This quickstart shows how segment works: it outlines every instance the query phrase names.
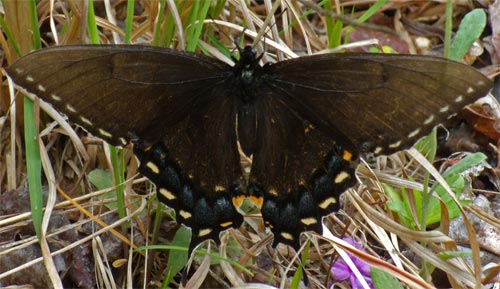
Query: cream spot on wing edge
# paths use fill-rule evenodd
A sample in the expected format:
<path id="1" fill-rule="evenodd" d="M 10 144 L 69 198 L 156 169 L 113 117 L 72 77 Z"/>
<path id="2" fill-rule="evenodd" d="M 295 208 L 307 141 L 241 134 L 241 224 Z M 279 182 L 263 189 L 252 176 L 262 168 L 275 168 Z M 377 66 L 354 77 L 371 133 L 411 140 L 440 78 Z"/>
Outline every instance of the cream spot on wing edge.
<path id="1" fill-rule="evenodd" d="M 112 138 L 112 134 L 102 129 L 99 129 L 99 133 L 103 136 L 105 137 Z"/>
<path id="2" fill-rule="evenodd" d="M 447 105 L 445 106 L 440 108 L 439 112 L 442 113 L 446 113 L 449 109 L 450 108 L 449 105 Z"/>
<path id="3" fill-rule="evenodd" d="M 424 122 L 425 125 L 427 125 L 431 124 L 434 120 L 435 116 L 434 118 L 434 115 L 430 115 Z"/>
<path id="4" fill-rule="evenodd" d="M 419 128 L 416 129 L 408 134 L 407 137 L 411 139 L 412 138 L 419 134 L 421 129 Z"/>
<path id="5" fill-rule="evenodd" d="M 37 89 L 42 92 L 45 92 L 46 90 L 44 86 L 40 84 L 37 86 Z"/>
<path id="6" fill-rule="evenodd" d="M 190 219 L 192 217 L 191 213 L 188 212 L 184 210 L 179 210 L 179 215 L 185 220 Z"/>
<path id="7" fill-rule="evenodd" d="M 159 173 L 159 169 L 157 165 L 150 161 L 150 162 L 147 163 L 146 166 L 147 167 L 154 173 L 157 174 Z"/>
<path id="8" fill-rule="evenodd" d="M 333 197 L 329 197 L 331 198 L 328 198 L 318 205 L 320 208 L 324 209 L 328 208 L 331 204 L 333 204 L 337 203 L 337 199 Z"/>
<path id="9" fill-rule="evenodd" d="M 289 233 L 285 232 L 281 232 L 280 234 L 283 238 L 287 240 L 292 240 L 290 241 L 294 240 L 293 236 Z"/>
<path id="10" fill-rule="evenodd" d="M 389 148 L 394 149 L 398 148 L 398 146 L 399 148 L 402 142 L 400 141 L 402 140 L 398 141 L 389 145 Z"/>
<path id="11" fill-rule="evenodd" d="M 170 191 L 164 188 L 160 188 L 159 192 L 160 192 L 161 196 L 162 195 L 169 200 L 173 200 L 176 199 L 176 196 Z"/>
<path id="12" fill-rule="evenodd" d="M 374 154 L 378 155 L 379 154 L 382 152 L 383 148 L 379 146 L 380 147 L 376 147 L 374 151 Z"/>
<path id="13" fill-rule="evenodd" d="M 303 224 L 308 226 L 314 224 L 318 223 L 317 222 L 317 219 L 316 219 L 312 217 L 308 218 L 305 218 L 301 219 L 301 223 L 303 223 Z"/>
<path id="14" fill-rule="evenodd" d="M 460 95 L 456 97 L 454 101 L 456 102 L 454 103 L 459 103 L 463 101 L 463 99 L 464 99 L 462 95 Z"/>
<path id="15" fill-rule="evenodd" d="M 232 225 L 234 223 L 231 221 L 226 221 L 228 222 L 224 222 L 219 224 L 221 226 L 219 227 L 226 228 Z"/>
<path id="16" fill-rule="evenodd" d="M 450 115 L 446 118 L 449 119 L 450 119 L 456 116 L 458 114 L 456 113 Z"/>
<path id="17" fill-rule="evenodd" d="M 51 98 L 56 101 L 61 101 L 61 97 L 58 96 L 54 94 L 51 94 Z"/>
<path id="18" fill-rule="evenodd" d="M 209 235 L 212 231 L 212 229 L 208 228 L 204 229 L 201 229 L 198 234 L 198 237 L 203 237 Z"/>
<path id="19" fill-rule="evenodd" d="M 80 116 L 81 121 L 87 125 L 89 126 L 93 126 L 93 123 L 88 119 L 82 116 Z"/>
<path id="20" fill-rule="evenodd" d="M 476 90 L 472 87 L 470 87 L 467 89 L 467 93 L 470 94 L 474 93 L 475 91 Z"/>
<path id="21" fill-rule="evenodd" d="M 76 109 L 72 106 L 70 104 L 66 104 L 66 109 L 71 112 L 74 113 L 76 113 Z"/>
<path id="22" fill-rule="evenodd" d="M 337 174 L 334 180 L 335 184 L 339 184 L 344 182 L 347 178 L 349 178 L 350 175 L 346 172 L 345 171 L 341 171 L 341 172 Z"/>
<path id="23" fill-rule="evenodd" d="M 27 75 L 26 78 L 27 81 L 30 82 L 34 82 L 34 78 L 30 75 Z"/>

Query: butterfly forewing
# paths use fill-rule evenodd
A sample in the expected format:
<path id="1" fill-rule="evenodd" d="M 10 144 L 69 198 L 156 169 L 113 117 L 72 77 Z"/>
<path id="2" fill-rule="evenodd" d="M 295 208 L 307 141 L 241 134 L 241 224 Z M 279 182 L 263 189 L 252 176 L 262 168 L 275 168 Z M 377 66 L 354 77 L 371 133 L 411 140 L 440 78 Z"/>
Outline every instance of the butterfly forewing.
<path id="1" fill-rule="evenodd" d="M 306 57 L 302 60 L 296 59 L 282 62 L 269 66 L 269 73 L 275 77 L 269 82 L 283 93 L 278 95 L 292 106 L 297 107 L 296 112 L 316 125 L 326 134 L 330 134 L 339 142 L 352 149 L 362 150 L 368 147 L 380 154 L 389 154 L 409 147 L 419 138 L 428 133 L 432 127 L 459 112 L 462 107 L 485 95 L 491 86 L 491 82 L 479 72 L 462 64 L 435 57 L 407 56 L 379 54 L 353 54 L 335 55 L 330 54 Z"/>
<path id="2" fill-rule="evenodd" d="M 206 94 L 210 88 L 221 84 L 230 67 L 215 59 L 195 54 L 186 54 L 179 51 L 155 47 L 135 46 L 64 46 L 40 50 L 20 59 L 7 70 L 17 84 L 52 104 L 60 111 L 68 115 L 72 121 L 81 125 L 94 134 L 116 145 L 123 145 L 119 138 L 127 138 L 131 133 L 142 139 L 154 142 L 159 140 L 165 135 L 164 130 L 180 121 L 211 97 Z"/>

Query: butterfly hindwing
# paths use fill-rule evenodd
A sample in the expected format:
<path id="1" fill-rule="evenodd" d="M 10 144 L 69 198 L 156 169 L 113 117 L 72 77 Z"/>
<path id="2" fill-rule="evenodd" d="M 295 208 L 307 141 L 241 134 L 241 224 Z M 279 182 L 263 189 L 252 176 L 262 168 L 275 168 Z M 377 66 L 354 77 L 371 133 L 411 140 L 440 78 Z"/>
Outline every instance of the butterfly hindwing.
<path id="1" fill-rule="evenodd" d="M 192 113 L 179 123 L 168 128 L 163 141 L 150 147 L 136 144 L 135 151 L 141 161 L 140 171 L 156 184 L 159 198 L 165 204 L 177 210 L 177 221 L 191 227 L 193 232 L 190 251 L 203 240 L 210 239 L 217 241 L 220 232 L 231 227 L 239 227 L 243 220 L 242 216 L 238 213 L 233 205 L 233 198 L 236 198 L 238 193 L 243 194 L 238 185 L 242 185 L 240 160 L 237 150 L 234 118 L 229 115 L 220 111 L 229 112 L 234 110 L 230 99 L 225 100 L 214 97 L 204 105 L 193 109 Z"/>
<path id="2" fill-rule="evenodd" d="M 253 190 L 251 194 L 263 197 L 262 212 L 266 224 L 270 226 L 275 236 L 274 244 L 281 242 L 291 245 L 297 250 L 299 246 L 299 236 L 301 232 L 313 230 L 321 233 L 321 219 L 325 214 L 339 209 L 338 195 L 355 183 L 353 157 L 346 151 L 336 144 L 335 138 L 321 131 L 312 123 L 294 110 L 283 97 L 274 97 L 277 92 L 273 86 L 268 86 L 266 93 L 258 94 L 263 97 L 255 103 L 257 118 L 257 138 L 250 180 Z"/>

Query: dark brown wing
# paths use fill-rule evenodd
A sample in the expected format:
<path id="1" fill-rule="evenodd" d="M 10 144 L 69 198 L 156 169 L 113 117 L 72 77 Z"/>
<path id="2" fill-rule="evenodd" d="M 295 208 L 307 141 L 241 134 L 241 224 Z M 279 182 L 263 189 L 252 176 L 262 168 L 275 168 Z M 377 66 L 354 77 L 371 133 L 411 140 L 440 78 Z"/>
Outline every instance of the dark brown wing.
<path id="1" fill-rule="evenodd" d="M 236 143 L 235 122 L 235 102 L 226 82 L 232 68 L 219 60 L 201 55 L 156 47 L 136 46 L 64 46 L 39 50 L 20 59 L 7 70 L 15 83 L 53 105 L 57 109 L 69 116 L 70 120 L 82 126 L 94 134 L 115 145 L 122 145 L 132 139 L 136 142 L 135 151 L 141 162 L 140 171 L 157 185 L 160 200 L 177 210 L 177 220 L 192 227 L 194 233 L 191 249 L 202 240 L 212 238 L 218 241 L 218 232 L 231 226 L 238 227 L 243 218 L 236 212 L 232 202 L 233 193 L 240 193 L 238 186 L 241 176 L 240 161 Z"/>
<path id="2" fill-rule="evenodd" d="M 339 194 L 354 183 L 353 161 L 359 153 L 387 154 L 407 148 L 438 124 L 455 115 L 461 108 L 487 93 L 492 83 L 479 72 L 462 64 L 432 57 L 373 54 L 335 55 L 330 54 L 298 58 L 264 67 L 266 87 L 263 100 L 257 103 L 257 139 L 251 177 L 251 181 L 257 185 L 253 190 L 264 197 L 262 212 L 265 220 L 271 227 L 275 235 L 275 242 L 284 242 L 297 247 L 300 232 L 307 230 L 321 231 L 320 220 L 324 214 L 339 207 L 335 200 Z"/>
<path id="3" fill-rule="evenodd" d="M 203 94 L 215 86 L 220 85 L 230 67 L 222 62 L 202 55 L 157 47 L 141 46 L 121 46 L 106 45 L 102 46 L 59 46 L 36 51 L 20 59 L 6 70 L 16 83 L 51 104 L 57 109 L 69 116 L 72 121 L 84 127 L 89 131 L 115 145 L 122 145 L 121 137 L 127 138 L 130 132 L 142 139 L 155 142 L 161 139 L 165 129 L 181 121 L 204 102 L 210 101 L 210 97 Z"/>
<path id="4" fill-rule="evenodd" d="M 274 95 L 280 95 L 302 117 L 316 124 L 322 131 L 336 138 L 338 143 L 345 143 L 352 149 L 369 152 L 375 151 L 379 154 L 389 154 L 409 147 L 418 139 L 428 133 L 435 125 L 444 121 L 457 113 L 466 105 L 485 95 L 491 87 L 491 81 L 476 70 L 466 65 L 440 58 L 408 55 L 367 54 L 329 54 L 305 57 L 282 62 L 269 66 L 268 74 L 275 76 L 271 84 L 276 89 Z"/>

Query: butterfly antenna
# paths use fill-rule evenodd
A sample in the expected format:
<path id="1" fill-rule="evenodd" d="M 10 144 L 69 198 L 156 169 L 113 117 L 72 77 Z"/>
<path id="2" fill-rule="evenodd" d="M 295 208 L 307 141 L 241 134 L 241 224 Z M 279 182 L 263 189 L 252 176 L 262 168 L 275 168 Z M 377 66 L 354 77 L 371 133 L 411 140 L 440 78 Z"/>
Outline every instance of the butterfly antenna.
<path id="1" fill-rule="evenodd" d="M 240 53 L 241 55 L 242 48 L 239 44 L 247 28 L 245 27 L 244 27 L 241 34 L 234 40 L 233 39 L 233 44 L 234 44 L 236 48 Z M 227 39 L 231 39 L 231 37 L 222 29 L 220 27 L 223 27 L 219 25 L 218 25 L 214 18 L 209 15 L 208 16 L 212 21 L 215 25 L 215 26 L 219 27 L 219 28 L 219 32 L 227 38 Z M 234 49 L 235 51 L 234 47 L 231 52 L 231 58 L 235 63 L 239 60 L 234 57 Z"/>
<path id="2" fill-rule="evenodd" d="M 241 48 L 240 42 L 241 42 L 245 34 L 245 32 L 247 29 L 248 28 L 244 27 L 240 35 L 234 40 L 234 44 L 237 49 L 241 52 L 242 49 Z"/>
<path id="3" fill-rule="evenodd" d="M 233 43 L 238 51 L 240 55 L 240 58 L 243 51 L 243 50 L 240 44 L 240 42 L 242 38 L 245 34 L 245 30 L 248 29 L 244 27 L 241 34 L 233 41 Z M 239 60 L 234 57 L 234 50 L 235 52 L 234 48 L 231 53 L 231 58 L 236 64 Z"/>
<path id="4" fill-rule="evenodd" d="M 277 22 L 271 20 L 274 20 L 274 16 L 270 15 L 272 14 L 277 10 L 279 6 L 275 3 L 271 10 L 271 12 L 265 20 L 262 26 L 262 28 L 259 32 L 255 38 L 254 42 L 252 45 L 253 47 L 258 43 L 261 41 L 258 39 L 263 39 L 263 52 L 256 59 L 260 62 L 264 55 L 267 50 L 266 35 L 275 28 L 277 27 Z M 287 8 L 285 8 L 276 16 L 280 16 L 284 14 L 287 10 Z M 272 25 L 270 27 L 269 25 L 272 21 Z"/>

